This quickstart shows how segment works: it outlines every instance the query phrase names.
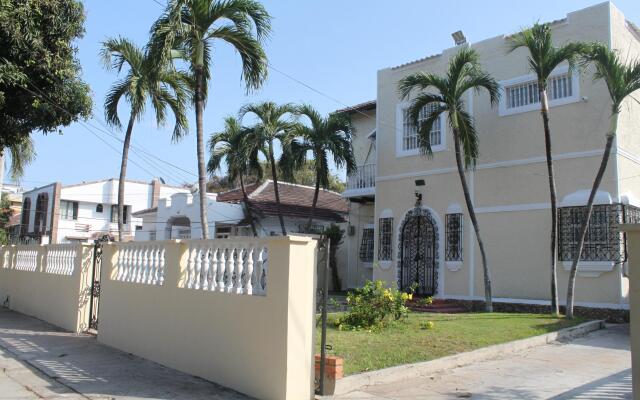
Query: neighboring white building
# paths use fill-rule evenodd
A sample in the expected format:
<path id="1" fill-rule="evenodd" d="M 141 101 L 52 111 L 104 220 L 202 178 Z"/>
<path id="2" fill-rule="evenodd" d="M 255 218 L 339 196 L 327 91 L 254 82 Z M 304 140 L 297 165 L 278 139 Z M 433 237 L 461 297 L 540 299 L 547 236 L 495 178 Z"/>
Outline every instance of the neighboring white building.
<path id="1" fill-rule="evenodd" d="M 57 182 L 30 190 L 23 193 L 22 212 L 20 224 L 20 239 L 29 240 L 44 243 L 90 242 L 95 239 L 107 235 L 117 238 L 117 205 L 118 179 L 107 179 L 70 185 L 63 185 Z M 142 229 L 142 219 L 134 217 L 131 214 L 157 205 L 159 200 L 177 193 L 188 193 L 188 189 L 166 185 L 157 180 L 150 182 L 127 180 L 125 184 L 125 240 L 132 240 L 136 230 Z"/>
<path id="2" fill-rule="evenodd" d="M 167 198 L 160 199 L 157 206 L 132 213 L 133 217 L 141 219 L 142 229 L 137 230 L 135 234 L 135 241 L 179 239 L 202 239 L 199 199 L 197 193 L 177 193 Z M 208 207 L 209 231 L 211 237 L 220 238 L 245 234 L 242 230 L 242 222 L 244 218 L 244 213 L 241 205 L 218 202 L 215 194 L 207 193 Z"/>

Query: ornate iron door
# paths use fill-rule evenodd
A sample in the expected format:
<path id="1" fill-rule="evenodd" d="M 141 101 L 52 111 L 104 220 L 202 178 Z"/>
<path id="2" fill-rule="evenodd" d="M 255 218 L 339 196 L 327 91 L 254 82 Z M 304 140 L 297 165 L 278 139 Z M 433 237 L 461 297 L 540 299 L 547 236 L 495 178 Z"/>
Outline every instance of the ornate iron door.
<path id="1" fill-rule="evenodd" d="M 436 260 L 435 229 L 433 224 L 425 215 L 414 215 L 407 219 L 402 229 L 401 236 L 401 269 L 400 284 L 401 290 L 408 290 L 415 285 L 415 293 L 430 296 L 434 295 L 436 290 L 436 270 L 435 272 Z"/>

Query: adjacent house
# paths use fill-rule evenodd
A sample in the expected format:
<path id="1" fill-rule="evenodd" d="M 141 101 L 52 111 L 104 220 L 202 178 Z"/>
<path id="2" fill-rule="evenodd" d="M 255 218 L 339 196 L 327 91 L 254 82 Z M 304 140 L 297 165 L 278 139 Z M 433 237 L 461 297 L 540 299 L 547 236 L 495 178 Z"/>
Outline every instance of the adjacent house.
<path id="1" fill-rule="evenodd" d="M 450 59 L 464 45 L 478 50 L 483 67 L 500 82 L 502 96 L 498 108 L 492 108 L 486 93 L 468 93 L 465 106 L 475 119 L 479 133 L 480 155 L 476 168 L 466 172 L 491 267 L 493 294 L 497 302 L 548 304 L 550 275 L 549 258 L 550 207 L 543 138 L 536 82 L 528 68 L 526 51 L 522 49 L 508 53 L 509 37 L 503 35 L 471 44 L 463 44 L 425 58 L 379 71 L 377 77 L 377 100 L 338 111 L 350 113 L 358 133 L 354 143 L 359 169 L 348 181 L 348 188 L 342 195 L 350 201 L 348 246 L 350 254 L 346 282 L 351 287 L 362 285 L 366 279 L 381 279 L 404 290 L 417 283 L 419 293 L 448 299 L 483 300 L 483 277 L 481 260 L 457 174 L 449 124 L 444 116 L 434 124 L 431 134 L 433 158 L 419 155 L 416 129 L 406 116 L 408 103 L 399 97 L 396 84 L 403 77 L 421 70 L 443 75 Z M 604 82 L 593 82 L 593 70 L 572 71 L 565 65 L 556 69 L 549 85 L 551 123 L 559 205 L 558 277 L 561 303 L 565 297 L 569 266 L 576 250 L 577 231 L 592 182 L 600 162 L 609 125 L 610 100 Z M 626 237 L 617 228 L 620 223 L 640 222 L 640 106 L 630 99 L 622 108 L 617 139 L 596 203 L 579 271 L 577 286 L 577 305 L 618 309 L 628 308 L 628 291 Z M 640 58 L 640 30 L 609 2 L 571 13 L 552 24 L 554 39 L 558 44 L 569 41 L 597 41 L 605 43 L 629 59 Z"/>
<path id="2" fill-rule="evenodd" d="M 278 182 L 281 210 L 284 220 L 287 233 L 307 233 L 306 227 L 312 208 L 312 203 L 315 189 L 313 187 L 283 182 Z M 246 190 L 250 203 L 251 213 L 256 225 L 259 236 L 281 235 L 281 228 L 278 216 L 278 208 L 275 196 L 274 184 L 271 179 L 264 182 L 247 185 Z M 348 210 L 348 202 L 337 193 L 327 190 L 320 190 L 311 232 L 319 233 L 332 223 L 344 223 Z M 220 202 L 239 204 L 246 210 L 246 205 L 240 188 L 218 194 L 217 199 Z M 252 234 L 248 218 L 245 223 L 243 234 L 248 235 Z"/>
<path id="3" fill-rule="evenodd" d="M 197 193 L 176 193 L 166 198 L 160 199 L 156 206 L 135 212 L 133 216 L 142 220 L 142 229 L 137 230 L 135 234 L 135 241 L 142 241 L 178 239 L 202 239 L 199 197 Z M 225 238 L 231 236 L 242 236 L 246 234 L 245 218 L 242 206 L 237 204 L 230 204 L 217 201 L 217 194 L 207 192 L 208 229 L 212 238 Z"/>
<path id="4" fill-rule="evenodd" d="M 23 192 L 22 209 L 19 234 L 20 240 L 24 242 L 53 243 L 88 242 L 106 235 L 116 238 L 118 233 L 117 218 L 117 207 L 118 179 L 106 179 L 102 180 L 69 185 L 63 185 L 57 182 Z M 142 229 L 142 220 L 131 215 L 137 211 L 156 206 L 159 200 L 173 194 L 189 192 L 188 189 L 167 185 L 158 180 L 147 182 L 129 180 L 125 181 L 125 204 L 124 208 L 125 240 L 132 240 L 136 230 Z"/>

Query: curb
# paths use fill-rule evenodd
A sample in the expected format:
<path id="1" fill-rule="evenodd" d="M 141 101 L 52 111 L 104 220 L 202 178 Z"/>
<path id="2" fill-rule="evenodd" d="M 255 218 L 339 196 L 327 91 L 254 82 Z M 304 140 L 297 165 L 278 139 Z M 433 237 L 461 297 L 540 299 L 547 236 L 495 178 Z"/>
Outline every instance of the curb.
<path id="1" fill-rule="evenodd" d="M 468 365 L 475 362 L 492 359 L 505 354 L 510 354 L 530 348 L 547 344 L 558 340 L 575 338 L 606 327 L 605 322 L 601 320 L 591 321 L 550 333 L 505 343 L 490 346 L 467 352 L 428 361 L 391 367 L 379 370 L 352 375 L 336 381 L 334 395 L 344 394 L 371 385 L 390 383 L 432 374 L 440 371 Z"/>

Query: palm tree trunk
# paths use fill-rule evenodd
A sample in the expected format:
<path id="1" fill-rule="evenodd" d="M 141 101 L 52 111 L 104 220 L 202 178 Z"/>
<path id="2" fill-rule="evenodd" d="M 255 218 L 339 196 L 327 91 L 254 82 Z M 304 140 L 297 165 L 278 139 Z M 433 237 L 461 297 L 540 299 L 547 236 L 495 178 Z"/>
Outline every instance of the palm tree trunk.
<path id="1" fill-rule="evenodd" d="M 460 142 L 458 129 L 454 127 L 453 131 L 457 169 L 461 182 L 467 208 L 473 226 L 480 251 L 483 265 L 484 280 L 485 298 L 485 311 L 489 312 L 493 312 L 492 300 L 491 277 L 483 242 L 481 238 L 478 224 L 474 208 L 469 191 L 462 162 L 462 158 L 460 146 Z"/>
<path id="2" fill-rule="evenodd" d="M 248 196 L 245 188 L 243 176 L 244 175 L 240 174 L 240 183 L 246 210 L 247 212 L 247 217 L 249 218 L 252 230 L 254 237 L 257 237 L 258 235 L 254 220 L 252 215 L 251 208 Z"/>
<path id="3" fill-rule="evenodd" d="M 0 149 L 0 193 L 2 193 L 2 192 L 4 181 L 5 166 L 4 149 Z"/>
<path id="4" fill-rule="evenodd" d="M 571 320 L 574 316 L 574 312 L 575 283 L 579 261 L 581 256 L 589 224 L 593 209 L 593 204 L 595 196 L 603 178 L 608 162 L 611 148 L 616 135 L 618 119 L 618 114 L 616 111 L 611 117 L 611 123 L 610 130 L 607 136 L 605 148 L 599 168 L 591 190 L 586 209 L 586 214 L 584 219 L 580 228 L 579 240 L 573 260 L 569 278 L 567 293 L 566 316 Z"/>
<path id="5" fill-rule="evenodd" d="M 123 242 L 124 234 L 124 206 L 125 184 L 127 166 L 131 137 L 135 119 L 135 117 L 132 113 L 128 124 L 123 146 L 121 165 L 118 187 L 118 240 Z"/>
<path id="6" fill-rule="evenodd" d="M 283 217 L 282 215 L 281 208 L 279 192 L 277 174 L 276 166 L 272 141 L 269 141 L 269 159 L 271 166 L 273 182 L 274 182 L 274 189 L 276 200 L 277 211 L 282 232 L 283 237 L 287 235 Z"/>
<path id="7" fill-rule="evenodd" d="M 317 171 L 316 174 L 316 178 L 314 195 L 312 205 L 312 207 L 309 219 L 307 225 L 307 232 L 310 233 L 312 224 L 314 218 L 318 200 L 320 187 L 320 175 Z"/>
<path id="8" fill-rule="evenodd" d="M 541 113 L 544 127 L 545 145 L 546 158 L 548 173 L 550 195 L 551 215 L 550 252 L 551 258 L 550 262 L 551 268 L 551 280 L 550 284 L 551 300 L 551 313 L 557 317 L 559 313 L 557 286 L 557 234 L 558 230 L 557 215 L 557 203 L 556 186 L 554 172 L 552 153 L 551 135 L 549 123 L 548 106 L 548 98 L 546 88 L 539 91 L 541 102 Z M 540 89 L 545 87 L 539 83 Z"/>
<path id="9" fill-rule="evenodd" d="M 195 106 L 196 116 L 196 123 L 198 175 L 198 182 L 200 206 L 200 212 L 202 239 L 209 239 L 207 210 L 208 204 L 206 193 L 206 173 L 204 155 L 203 122 L 204 105 L 203 82 L 203 67 L 200 65 L 195 67 L 195 96 L 196 102 Z"/>

